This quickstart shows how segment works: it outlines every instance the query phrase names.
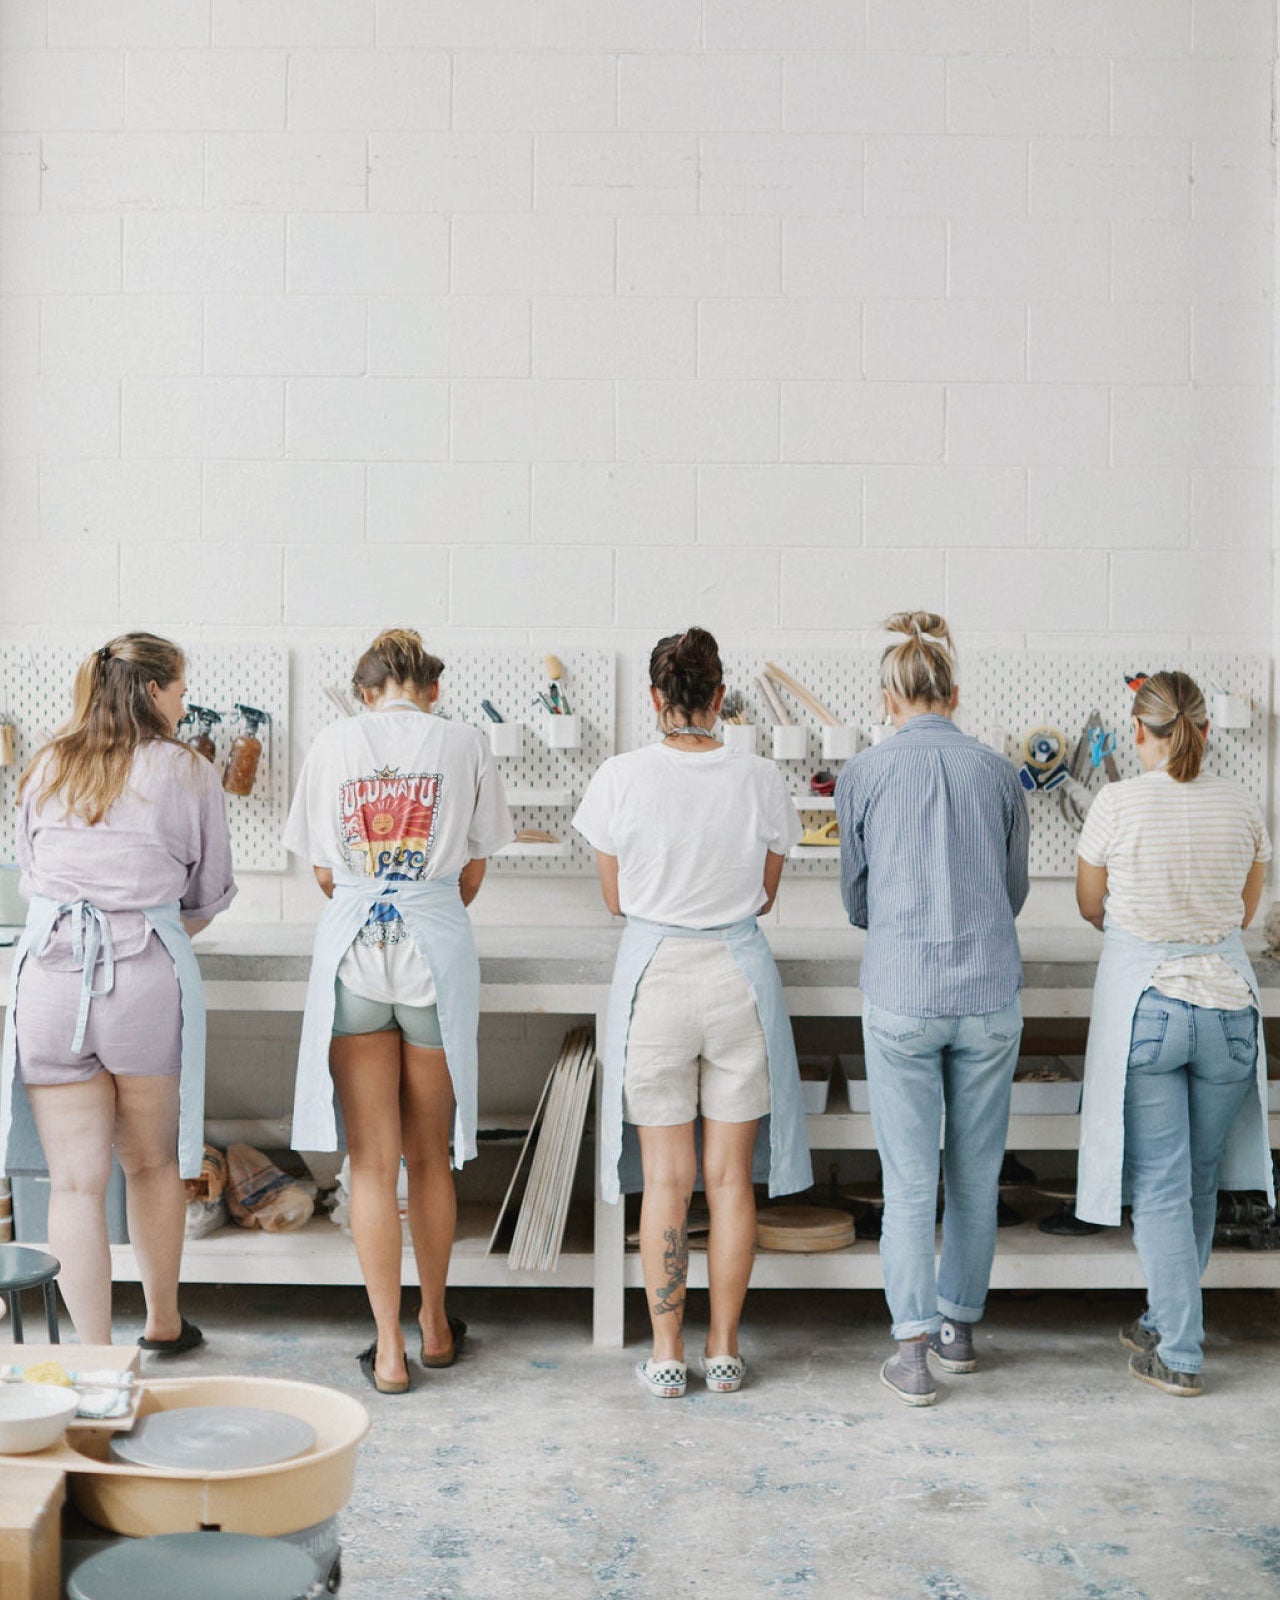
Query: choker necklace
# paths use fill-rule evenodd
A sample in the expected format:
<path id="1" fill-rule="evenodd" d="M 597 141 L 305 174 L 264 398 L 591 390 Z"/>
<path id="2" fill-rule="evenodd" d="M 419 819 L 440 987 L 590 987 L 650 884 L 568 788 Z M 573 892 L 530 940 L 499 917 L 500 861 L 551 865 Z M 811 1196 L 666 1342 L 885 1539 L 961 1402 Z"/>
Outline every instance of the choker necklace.
<path id="1" fill-rule="evenodd" d="M 694 725 L 668 730 L 663 736 L 664 740 L 680 736 L 692 736 L 707 739 L 717 743 L 715 732 Z"/>

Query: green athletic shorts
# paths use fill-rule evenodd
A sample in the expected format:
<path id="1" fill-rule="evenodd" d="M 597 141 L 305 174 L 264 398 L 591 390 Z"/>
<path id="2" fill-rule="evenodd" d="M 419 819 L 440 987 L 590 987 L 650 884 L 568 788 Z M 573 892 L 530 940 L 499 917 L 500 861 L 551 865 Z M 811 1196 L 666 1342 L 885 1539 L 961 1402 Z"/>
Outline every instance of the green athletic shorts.
<path id="1" fill-rule="evenodd" d="M 335 979 L 335 1008 L 332 1032 L 335 1037 L 347 1037 L 387 1031 L 398 1031 L 409 1044 L 426 1049 L 441 1049 L 443 1042 L 436 1005 L 422 1007 L 376 1001 L 353 994 L 340 979 Z"/>

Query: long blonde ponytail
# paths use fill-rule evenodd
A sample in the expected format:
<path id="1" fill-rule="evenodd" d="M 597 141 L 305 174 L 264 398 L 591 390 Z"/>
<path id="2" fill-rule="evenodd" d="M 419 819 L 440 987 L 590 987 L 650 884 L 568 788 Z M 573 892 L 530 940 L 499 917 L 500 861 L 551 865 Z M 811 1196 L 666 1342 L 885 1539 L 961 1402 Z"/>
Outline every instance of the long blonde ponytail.
<path id="1" fill-rule="evenodd" d="M 1161 671 L 1147 678 L 1135 695 L 1132 713 L 1156 739 L 1171 741 L 1166 770 L 1175 781 L 1182 783 L 1193 781 L 1200 773 L 1206 741 L 1207 710 L 1202 692 L 1191 676 L 1179 671 Z"/>

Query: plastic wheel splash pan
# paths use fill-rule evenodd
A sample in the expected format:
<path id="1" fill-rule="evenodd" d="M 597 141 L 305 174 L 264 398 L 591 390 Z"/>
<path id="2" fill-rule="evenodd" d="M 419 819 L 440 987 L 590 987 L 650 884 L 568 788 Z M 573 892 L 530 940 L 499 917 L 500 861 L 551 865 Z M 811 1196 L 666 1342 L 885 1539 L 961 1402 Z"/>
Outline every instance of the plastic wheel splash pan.
<path id="1" fill-rule="evenodd" d="M 294 1458 L 257 1468 L 220 1470 L 157 1469 L 109 1460 L 110 1431 L 87 1431 L 35 1455 L 19 1458 L 25 1463 L 46 1463 L 67 1471 L 70 1497 L 84 1516 L 102 1528 L 133 1537 L 209 1529 L 274 1536 L 295 1533 L 337 1515 L 348 1502 L 353 1488 L 358 1444 L 370 1428 L 364 1405 L 343 1393 L 317 1385 L 245 1376 L 147 1381 L 139 1406 L 139 1417 L 188 1407 L 245 1406 L 278 1411 L 306 1420 L 315 1430 L 315 1444 Z"/>

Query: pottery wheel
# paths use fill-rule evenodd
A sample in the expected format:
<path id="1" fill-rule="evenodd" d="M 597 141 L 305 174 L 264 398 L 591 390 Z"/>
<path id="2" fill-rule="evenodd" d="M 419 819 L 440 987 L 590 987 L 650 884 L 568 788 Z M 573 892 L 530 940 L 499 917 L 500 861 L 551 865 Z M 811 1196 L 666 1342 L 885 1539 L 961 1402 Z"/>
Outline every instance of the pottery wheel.
<path id="1" fill-rule="evenodd" d="M 109 1450 L 112 1460 L 148 1467 L 184 1470 L 245 1470 L 273 1464 L 296 1457 L 315 1444 L 315 1431 L 311 1424 L 290 1414 L 258 1408 L 227 1406 L 207 1406 L 175 1409 L 153 1413 L 138 1422 L 131 1433 L 115 1435 Z"/>

